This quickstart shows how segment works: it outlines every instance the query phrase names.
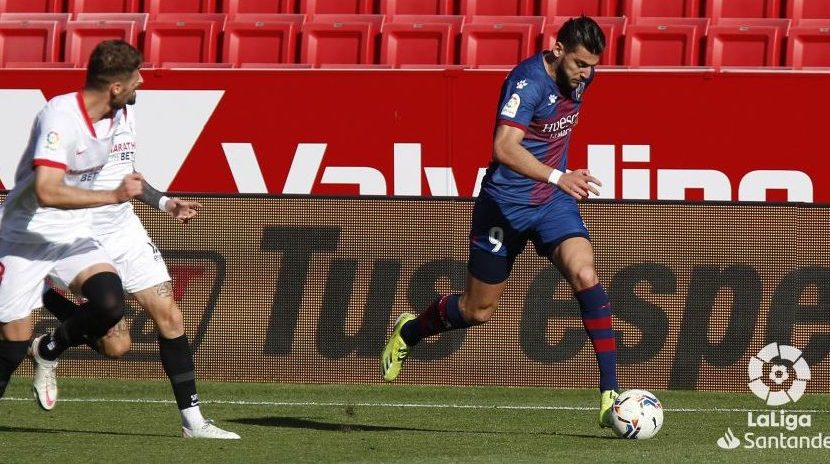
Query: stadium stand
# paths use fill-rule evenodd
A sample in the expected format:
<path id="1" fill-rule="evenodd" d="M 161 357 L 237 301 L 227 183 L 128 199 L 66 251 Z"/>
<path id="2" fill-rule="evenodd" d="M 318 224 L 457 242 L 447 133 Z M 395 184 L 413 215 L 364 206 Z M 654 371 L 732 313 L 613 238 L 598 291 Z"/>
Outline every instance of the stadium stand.
<path id="1" fill-rule="evenodd" d="M 359 64 L 363 65 L 375 63 L 375 44 L 383 19 L 381 15 L 319 14 L 309 16 L 302 28 L 301 51 L 301 62 L 313 65 L 317 67 L 322 64 Z"/>
<path id="2" fill-rule="evenodd" d="M 8 62 L 43 63 L 49 63 L 59 61 L 59 37 L 58 26 L 55 21 L 14 21 L 0 20 L 0 65 Z"/>
<path id="3" fill-rule="evenodd" d="M 534 14 L 533 0 L 460 0 L 458 7 L 459 14 L 469 16 L 476 15 L 499 16 L 529 16 Z"/>
<path id="4" fill-rule="evenodd" d="M 531 16 L 474 16 L 466 18 L 461 30 L 461 44 L 459 64 L 475 67 L 486 65 L 501 65 L 514 64 L 530 56 L 538 50 L 537 40 L 544 26 L 544 18 Z"/>
<path id="5" fill-rule="evenodd" d="M 81 20 L 79 21 L 69 21 L 66 25 L 65 54 L 65 61 L 71 63 L 78 68 L 86 67 L 90 54 L 97 44 L 104 40 L 117 39 L 123 40 L 134 46 L 138 46 L 139 29 L 136 22 L 130 21 L 117 21 L 99 20 L 89 21 Z"/>
<path id="6" fill-rule="evenodd" d="M 224 0 L 222 4 L 222 12 L 231 15 L 235 14 L 256 13 L 273 14 L 282 13 L 287 14 L 294 13 L 295 9 L 295 0 Z"/>
<path id="7" fill-rule="evenodd" d="M 623 0 L 623 7 L 622 11 L 624 15 L 632 19 L 643 17 L 698 17 L 700 12 L 700 5 L 699 0 Z"/>
<path id="8" fill-rule="evenodd" d="M 380 64 L 390 64 L 397 67 L 404 64 L 446 65 L 455 63 L 455 48 L 456 40 L 462 24 L 462 17 L 458 16 L 434 15 L 400 15 L 394 17 L 394 21 L 388 21 L 383 24 L 381 31 L 381 45 Z"/>
<path id="9" fill-rule="evenodd" d="M 143 52 L 145 60 L 153 66 L 160 66 L 165 62 L 188 63 L 215 63 L 218 38 L 218 30 L 214 21 L 204 20 L 187 21 L 183 20 L 174 21 L 170 20 L 150 20 L 145 31 Z"/>
<path id="10" fill-rule="evenodd" d="M 235 67 L 297 68 L 354 65 L 362 69 L 455 67 L 496 68 L 512 65 L 539 50 L 552 47 L 561 24 L 573 15 L 588 14 L 600 24 L 608 40 L 600 66 L 710 66 L 825 67 L 830 0 L 290 0 L 0 0 L 0 22 L 20 22 L 5 29 L 9 44 L 26 40 L 24 30 L 41 30 L 28 40 L 39 45 L 17 53 L 32 57 L 1 61 L 9 66 L 63 62 L 83 67 L 84 56 L 94 42 L 108 38 L 124 38 L 141 46 L 149 65 L 160 66 L 164 62 L 205 66 L 210 63 Z M 44 45 L 49 28 L 41 29 L 43 21 L 54 23 L 57 57 L 34 50 L 53 50 Z M 211 29 L 202 28 L 201 22 L 213 23 Z"/>
<path id="11" fill-rule="evenodd" d="M 803 19 L 821 19 L 830 18 L 830 3 L 826 0 L 787 0 L 787 17 L 795 21 Z"/>
<path id="12" fill-rule="evenodd" d="M 379 13 L 389 15 L 399 15 L 403 14 L 410 15 L 450 15 L 454 13 L 453 0 L 380 0 L 379 7 Z"/>
<path id="13" fill-rule="evenodd" d="M 300 13 L 307 14 L 369 14 L 373 12 L 371 0 L 300 0 Z"/>
<path id="14" fill-rule="evenodd" d="M 617 12 L 617 0 L 539 0 L 539 14 L 545 17 L 586 15 L 594 17 L 615 16 Z"/>
<path id="15" fill-rule="evenodd" d="M 139 6 L 139 0 L 68 0 L 67 12 L 74 14 L 83 13 L 135 13 L 140 11 Z"/>
<path id="16" fill-rule="evenodd" d="M 802 20 L 800 23 L 790 29 L 787 44 L 785 65 L 798 69 L 809 67 L 830 67 L 830 20 Z"/>
<path id="17" fill-rule="evenodd" d="M 216 7 L 215 0 L 143 0 L 144 10 L 152 16 L 164 13 L 211 13 L 216 12 Z"/>
<path id="18" fill-rule="evenodd" d="M 79 21 L 130 21 L 135 23 L 139 33 L 143 32 L 146 28 L 149 17 L 149 13 L 142 13 L 78 13 L 74 15 L 75 19 Z"/>
<path id="19" fill-rule="evenodd" d="M 705 7 L 705 15 L 714 21 L 722 17 L 741 18 L 775 18 L 779 17 L 781 9 L 781 4 L 780 0 L 707 0 Z"/>
<path id="20" fill-rule="evenodd" d="M 282 64 L 294 63 L 296 59 L 297 38 L 305 19 L 304 15 L 282 14 L 259 15 L 255 14 L 239 14 L 231 16 L 224 29 L 222 62 L 230 63 L 236 67 L 240 67 L 244 64 L 248 65 L 277 63 Z"/>
<path id="21" fill-rule="evenodd" d="M 664 21 L 660 24 L 639 24 L 629 25 L 626 30 L 624 50 L 624 64 L 632 67 L 653 66 L 696 66 L 700 64 L 700 57 L 699 50 L 701 37 L 704 33 L 699 26 L 671 21 Z"/>
<path id="22" fill-rule="evenodd" d="M 63 0 L 0 0 L 0 13 L 9 12 L 43 13 L 54 12 L 62 12 Z"/>

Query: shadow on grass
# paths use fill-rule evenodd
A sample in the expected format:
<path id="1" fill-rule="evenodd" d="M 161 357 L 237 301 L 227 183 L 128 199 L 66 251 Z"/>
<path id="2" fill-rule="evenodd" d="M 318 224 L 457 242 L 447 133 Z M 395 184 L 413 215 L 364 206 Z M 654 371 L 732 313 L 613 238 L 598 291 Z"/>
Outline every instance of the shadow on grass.
<path id="1" fill-rule="evenodd" d="M 395 431 L 427 431 L 431 432 L 435 430 L 420 429 L 404 427 L 384 426 L 379 426 L 356 424 L 334 423 L 291 417 L 259 417 L 257 418 L 249 418 L 231 419 L 230 422 L 235 422 L 241 424 L 274 427 L 308 429 L 326 431 L 358 432 L 359 431 L 372 432 Z"/>
<path id="2" fill-rule="evenodd" d="M 94 430 L 67 429 L 55 428 L 17 427 L 13 426 L 0 426 L 0 433 L 28 433 L 61 434 L 67 433 L 72 434 L 89 434 L 102 435 L 121 436 L 152 437 L 177 438 L 178 436 L 167 434 L 133 433 L 117 432 L 113 432 Z"/>
<path id="3" fill-rule="evenodd" d="M 477 430 L 454 430 L 444 429 L 369 425 L 359 424 L 336 423 L 293 417 L 257 417 L 255 418 L 246 418 L 232 419 L 228 421 L 248 425 L 274 427 L 307 429 L 325 431 L 348 432 L 377 432 L 402 431 L 455 433 L 468 434 L 515 435 L 564 436 L 570 437 L 594 439 L 616 439 L 616 437 L 554 432 L 520 431 L 505 431 L 491 430 L 487 431 Z"/>

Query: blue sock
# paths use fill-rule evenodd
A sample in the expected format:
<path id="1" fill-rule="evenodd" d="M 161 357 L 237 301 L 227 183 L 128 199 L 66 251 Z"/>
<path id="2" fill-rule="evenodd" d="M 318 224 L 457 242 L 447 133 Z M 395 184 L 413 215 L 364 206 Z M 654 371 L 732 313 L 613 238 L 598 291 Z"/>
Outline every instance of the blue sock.
<path id="1" fill-rule="evenodd" d="M 471 325 L 463 319 L 458 302 L 461 294 L 453 294 L 439 297 L 424 311 L 414 320 L 410 321 L 403 326 L 401 330 L 401 336 L 408 346 L 414 346 L 422 339 L 445 331 L 469 327 Z"/>
<path id="2" fill-rule="evenodd" d="M 612 327 L 612 310 L 608 296 L 600 283 L 590 288 L 574 293 L 580 305 L 582 322 L 592 343 L 596 356 L 600 373 L 600 383 L 599 388 L 601 392 L 607 390 L 619 390 L 616 374 L 616 342 Z"/>

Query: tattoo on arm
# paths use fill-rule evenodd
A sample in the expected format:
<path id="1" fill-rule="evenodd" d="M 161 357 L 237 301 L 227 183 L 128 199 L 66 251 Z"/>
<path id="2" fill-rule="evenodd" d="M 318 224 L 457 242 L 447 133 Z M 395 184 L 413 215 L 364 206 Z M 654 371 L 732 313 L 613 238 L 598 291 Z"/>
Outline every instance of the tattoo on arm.
<path id="1" fill-rule="evenodd" d="M 143 192 L 135 198 L 144 203 L 158 210 L 160 200 L 164 195 L 163 193 L 157 190 L 148 184 L 146 180 L 142 180 L 143 186 Z"/>
<path id="2" fill-rule="evenodd" d="M 173 294 L 173 290 L 172 283 L 169 281 L 162 283 L 157 286 L 157 292 L 158 296 L 165 298 L 172 298 Z"/>

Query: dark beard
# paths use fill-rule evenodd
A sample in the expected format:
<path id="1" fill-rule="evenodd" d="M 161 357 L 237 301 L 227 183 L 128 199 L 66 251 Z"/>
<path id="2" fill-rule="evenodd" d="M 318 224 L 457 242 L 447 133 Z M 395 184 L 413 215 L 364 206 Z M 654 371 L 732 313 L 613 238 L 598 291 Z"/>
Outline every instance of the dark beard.
<path id="1" fill-rule="evenodd" d="M 556 78 L 556 82 L 557 86 L 562 94 L 566 96 L 570 95 L 575 88 L 571 84 L 567 78 L 567 74 L 565 72 L 562 68 L 562 64 L 560 63 L 555 70 Z"/>

